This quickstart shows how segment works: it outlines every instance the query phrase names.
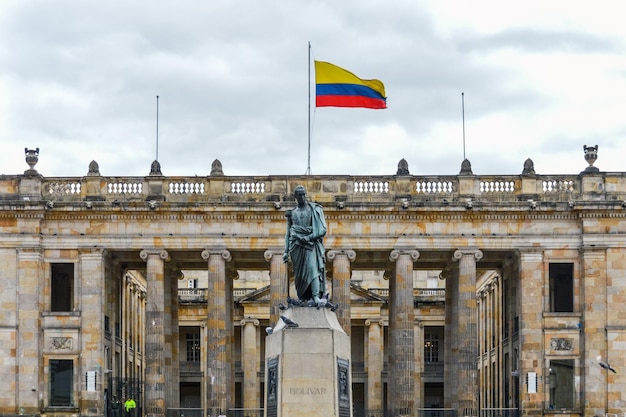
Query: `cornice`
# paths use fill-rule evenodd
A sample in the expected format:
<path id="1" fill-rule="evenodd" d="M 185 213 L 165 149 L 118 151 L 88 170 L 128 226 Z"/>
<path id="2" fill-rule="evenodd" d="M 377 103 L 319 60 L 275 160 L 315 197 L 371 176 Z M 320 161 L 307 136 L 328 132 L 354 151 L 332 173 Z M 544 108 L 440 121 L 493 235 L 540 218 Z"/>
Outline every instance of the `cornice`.
<path id="1" fill-rule="evenodd" d="M 95 210 L 55 211 L 36 211 L 22 210 L 0 211 L 0 218 L 5 219 L 12 218 L 46 220 L 54 221 L 59 220 L 97 220 L 120 221 L 145 220 L 156 221 L 212 221 L 237 222 L 242 220 L 280 222 L 285 220 L 285 210 L 278 211 L 254 212 L 235 207 L 223 211 L 207 211 L 181 212 L 173 211 L 161 212 L 149 210 L 141 211 L 124 211 L 126 210 L 100 212 Z M 365 221 L 403 222 L 437 221 L 443 219 L 447 221 L 482 221 L 553 220 L 575 221 L 581 219 L 597 219 L 601 218 L 626 219 L 626 210 L 602 210 L 569 212 L 563 211 L 494 212 L 467 211 L 436 211 L 414 212 L 403 211 L 382 213 L 365 213 L 361 211 L 348 212 L 325 211 L 326 221 L 348 221 L 352 220 Z"/>

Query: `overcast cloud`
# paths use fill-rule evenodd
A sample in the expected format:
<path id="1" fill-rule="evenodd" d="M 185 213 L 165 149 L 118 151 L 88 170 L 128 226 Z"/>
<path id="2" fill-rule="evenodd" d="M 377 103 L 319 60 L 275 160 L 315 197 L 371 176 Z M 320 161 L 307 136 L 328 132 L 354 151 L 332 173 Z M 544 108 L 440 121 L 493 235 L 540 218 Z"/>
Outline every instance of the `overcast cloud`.
<path id="1" fill-rule="evenodd" d="M 599 158 L 595 165 L 603 171 L 626 171 L 626 24 L 626 6 L 620 1 L 459 1 L 379 0 L 276 1 L 194 0 L 168 1 L 0 0 L 0 174 L 21 174 L 26 168 L 24 148 L 41 148 L 37 170 L 46 177 L 86 175 L 90 161 L 97 160 L 103 176 L 146 176 L 156 155 L 156 95 L 160 96 L 158 154 L 164 176 L 208 176 L 213 159 L 221 160 L 225 175 L 301 175 L 307 171 L 308 117 L 308 41 L 312 47 L 312 59 L 332 62 L 364 78 L 377 78 L 385 82 L 389 109 L 381 110 L 312 107 L 311 172 L 316 175 L 394 175 L 400 158 L 405 158 L 413 175 L 457 175 L 464 156 L 461 93 L 465 93 L 465 153 L 476 175 L 520 175 L 526 157 L 533 159 L 538 174 L 577 174 L 586 167 L 582 145 L 599 145 Z"/>

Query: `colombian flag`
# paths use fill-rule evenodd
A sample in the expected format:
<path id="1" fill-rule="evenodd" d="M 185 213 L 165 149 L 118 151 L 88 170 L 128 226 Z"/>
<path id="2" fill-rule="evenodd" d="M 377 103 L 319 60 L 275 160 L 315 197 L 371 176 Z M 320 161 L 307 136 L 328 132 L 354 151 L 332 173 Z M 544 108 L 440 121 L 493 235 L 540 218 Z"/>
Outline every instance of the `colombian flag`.
<path id="1" fill-rule="evenodd" d="M 358 107 L 376 109 L 382 109 L 386 108 L 386 99 L 384 85 L 380 80 L 367 80 L 361 79 L 354 74 L 342 68 L 327 62 L 315 61 L 316 97 L 316 107 Z"/>

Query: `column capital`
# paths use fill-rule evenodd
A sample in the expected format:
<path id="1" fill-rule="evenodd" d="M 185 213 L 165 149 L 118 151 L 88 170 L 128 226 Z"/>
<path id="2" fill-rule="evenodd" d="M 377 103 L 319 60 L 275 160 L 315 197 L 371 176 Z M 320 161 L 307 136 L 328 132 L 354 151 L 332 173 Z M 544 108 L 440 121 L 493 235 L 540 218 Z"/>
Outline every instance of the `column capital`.
<path id="1" fill-rule="evenodd" d="M 201 255 L 203 259 L 208 260 L 211 255 L 217 255 L 221 256 L 226 262 L 228 262 L 232 260 L 231 252 L 224 248 L 206 248 L 206 249 L 202 251 Z"/>
<path id="2" fill-rule="evenodd" d="M 384 325 L 384 320 L 381 318 L 370 318 L 372 319 L 367 319 L 364 323 L 367 328 L 373 324 L 377 324 L 381 327 L 385 326 Z"/>
<path id="3" fill-rule="evenodd" d="M 264 259 L 268 262 L 270 262 L 274 256 L 280 256 L 282 261 L 282 257 L 284 253 L 284 248 L 268 248 L 264 253 Z"/>
<path id="4" fill-rule="evenodd" d="M 483 252 L 476 248 L 466 248 L 462 249 L 458 249 L 454 252 L 453 257 L 452 256 L 453 261 L 458 261 L 464 256 L 473 256 L 475 260 L 476 261 L 477 261 L 481 260 L 483 256 Z"/>
<path id="5" fill-rule="evenodd" d="M 401 255 L 409 255 L 414 262 L 418 260 L 420 255 L 419 251 L 416 249 L 395 249 L 390 252 L 389 258 L 390 262 L 394 262 L 398 260 Z"/>
<path id="6" fill-rule="evenodd" d="M 260 321 L 258 319 L 250 317 L 246 317 L 240 321 L 241 326 L 244 326 L 249 323 L 253 325 L 258 327 L 260 325 Z"/>
<path id="7" fill-rule="evenodd" d="M 441 280 L 445 280 L 451 276 L 451 271 L 449 267 L 447 266 L 443 269 L 442 269 L 439 275 L 439 279 Z"/>
<path id="8" fill-rule="evenodd" d="M 158 255 L 160 259 L 164 260 L 168 260 L 169 256 L 168 252 L 164 249 L 154 248 L 150 248 L 146 249 L 143 249 L 140 253 L 139 255 L 141 259 L 145 261 L 148 259 L 149 255 Z"/>
<path id="9" fill-rule="evenodd" d="M 354 250 L 350 249 L 332 249 L 327 251 L 326 255 L 327 259 L 333 261 L 337 256 L 338 255 L 346 255 L 349 261 L 351 262 L 355 260 L 356 258 L 356 253 Z"/>

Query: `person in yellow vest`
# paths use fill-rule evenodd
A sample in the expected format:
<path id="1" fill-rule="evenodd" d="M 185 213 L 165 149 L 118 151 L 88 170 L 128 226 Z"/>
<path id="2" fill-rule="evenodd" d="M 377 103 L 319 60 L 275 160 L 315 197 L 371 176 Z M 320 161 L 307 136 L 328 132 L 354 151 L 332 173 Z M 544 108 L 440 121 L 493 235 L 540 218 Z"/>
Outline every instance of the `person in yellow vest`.
<path id="1" fill-rule="evenodd" d="M 136 402 L 130 397 L 125 401 L 124 406 L 126 413 L 127 416 L 129 417 L 133 416 L 135 408 L 136 408 Z"/>

